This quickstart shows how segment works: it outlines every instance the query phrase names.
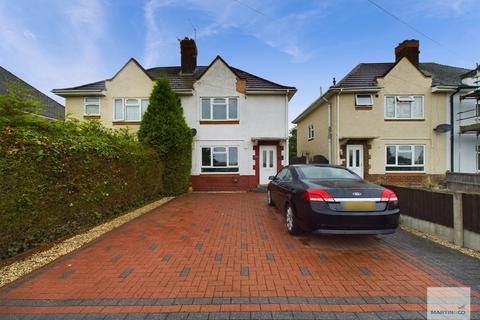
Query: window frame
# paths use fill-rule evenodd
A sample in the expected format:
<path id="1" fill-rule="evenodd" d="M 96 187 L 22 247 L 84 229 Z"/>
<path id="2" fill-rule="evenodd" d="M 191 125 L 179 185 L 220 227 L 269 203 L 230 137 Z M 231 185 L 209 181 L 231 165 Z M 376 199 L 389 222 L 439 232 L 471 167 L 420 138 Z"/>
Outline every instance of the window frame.
<path id="1" fill-rule="evenodd" d="M 239 121 L 240 119 L 239 106 L 239 102 L 240 100 L 238 96 L 203 96 L 205 97 L 200 97 L 200 108 L 199 117 L 200 121 L 214 121 L 218 122 L 231 121 Z M 213 119 L 213 111 L 214 99 L 225 99 L 226 103 L 226 118 L 224 119 Z M 210 117 L 208 118 L 204 118 L 203 115 L 203 100 L 204 100 L 209 98 L 210 102 L 209 108 L 210 110 Z M 236 99 L 237 103 L 236 105 L 237 111 L 237 115 L 235 118 L 231 118 L 230 115 L 230 99 Z M 221 105 L 218 102 L 217 105 Z"/>
<path id="2" fill-rule="evenodd" d="M 475 152 L 476 156 L 476 167 L 478 168 L 476 168 L 478 173 L 480 173 L 480 140 L 479 142 L 477 138 L 476 153 Z"/>
<path id="3" fill-rule="evenodd" d="M 100 116 L 101 114 L 101 97 L 99 96 L 85 96 L 83 101 L 84 103 L 84 116 Z M 88 105 L 94 105 L 94 103 L 89 103 L 87 104 L 87 99 L 89 98 L 97 98 L 98 100 L 98 113 L 94 114 L 89 114 L 86 112 L 87 106 Z"/>
<path id="4" fill-rule="evenodd" d="M 315 137 L 315 133 L 314 124 L 310 124 L 309 126 L 308 124 L 307 133 L 307 140 L 310 141 L 314 139 Z"/>
<path id="5" fill-rule="evenodd" d="M 146 100 L 147 102 L 147 106 L 145 110 L 145 113 L 148 108 L 148 106 L 149 98 L 143 97 L 145 98 L 140 98 L 136 97 L 130 98 L 131 97 L 125 98 L 126 97 L 122 98 L 113 98 L 112 103 L 112 118 L 113 122 L 141 122 L 143 119 L 144 114 L 142 104 L 142 102 Z M 128 120 L 126 119 L 127 115 L 127 105 L 126 101 L 128 100 L 137 100 L 139 108 L 140 119 L 136 120 Z M 116 108 L 115 104 L 117 100 L 121 100 L 122 102 L 123 117 L 120 119 L 116 118 Z"/>
<path id="6" fill-rule="evenodd" d="M 387 120 L 398 120 L 402 121 L 415 120 L 425 120 L 425 96 L 416 94 L 418 95 L 413 94 L 415 95 L 385 95 L 384 98 L 384 119 Z M 415 98 L 419 97 L 420 99 L 421 97 L 422 104 L 421 102 L 422 116 L 420 117 L 413 117 L 412 103 L 410 106 L 411 110 L 411 117 L 407 118 L 398 117 L 397 106 L 397 102 L 399 98 L 403 99 L 407 97 L 411 97 L 414 100 L 409 102 L 414 102 L 415 102 Z M 387 116 L 387 98 L 391 98 L 393 97 L 394 99 L 394 116 L 392 117 Z M 406 100 L 403 102 L 408 102 L 408 100 L 404 99 Z"/>
<path id="7" fill-rule="evenodd" d="M 240 147 L 236 145 L 205 145 L 200 147 L 200 174 L 240 174 Z M 213 160 L 214 148 L 221 148 L 226 148 L 226 166 L 213 166 Z M 230 165 L 230 148 L 237 148 L 237 165 Z M 208 148 L 210 149 L 210 165 L 208 166 L 203 165 L 203 150 Z M 228 168 L 238 169 L 235 171 L 205 171 L 202 169 L 216 169 L 214 168 L 225 169 L 230 169 Z"/>
<path id="8" fill-rule="evenodd" d="M 368 94 L 358 93 L 356 94 L 355 95 L 355 106 L 360 107 L 372 107 L 373 105 L 373 96 L 372 94 Z M 369 96 L 370 98 L 370 103 L 368 104 L 360 104 L 358 100 L 358 96 Z"/>
<path id="9" fill-rule="evenodd" d="M 425 173 L 426 171 L 427 158 L 426 153 L 426 144 L 385 144 L 385 153 L 384 151 L 385 159 L 385 173 Z M 408 145 L 411 149 L 412 161 L 412 165 L 398 165 L 398 159 L 399 147 Z M 423 164 L 415 164 L 415 147 L 423 147 Z M 388 148 L 393 146 L 395 147 L 395 164 L 388 164 L 388 157 L 387 152 Z M 423 170 L 387 170 L 387 168 L 395 168 L 397 167 L 423 167 Z"/>

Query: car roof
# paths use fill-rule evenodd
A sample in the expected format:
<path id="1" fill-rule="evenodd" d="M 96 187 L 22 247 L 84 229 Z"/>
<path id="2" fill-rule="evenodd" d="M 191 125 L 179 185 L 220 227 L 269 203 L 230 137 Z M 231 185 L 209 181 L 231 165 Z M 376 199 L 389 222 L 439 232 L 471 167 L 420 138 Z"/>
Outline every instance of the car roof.
<path id="1" fill-rule="evenodd" d="M 294 168 L 311 167 L 327 167 L 336 168 L 347 169 L 346 167 L 337 165 L 323 164 L 293 164 L 288 166 Z"/>

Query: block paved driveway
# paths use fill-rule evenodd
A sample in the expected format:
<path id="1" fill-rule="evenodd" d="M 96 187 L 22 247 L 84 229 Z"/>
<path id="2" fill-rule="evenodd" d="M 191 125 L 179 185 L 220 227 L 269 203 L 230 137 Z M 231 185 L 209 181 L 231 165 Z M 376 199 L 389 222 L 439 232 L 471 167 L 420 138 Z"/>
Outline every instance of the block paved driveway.
<path id="1" fill-rule="evenodd" d="M 472 286 L 472 309 L 480 312 L 480 260 L 463 255 L 401 231 L 394 235 L 377 237 L 367 236 L 356 237 L 322 236 L 313 235 L 294 237 L 287 234 L 283 224 L 283 218 L 276 209 L 266 206 L 264 193 L 213 194 L 197 193 L 181 196 L 143 216 L 105 235 L 92 243 L 9 285 L 0 289 L 0 319 L 424 319 L 426 312 L 426 289 L 431 286 Z M 478 313 L 474 313 L 472 318 L 480 318 Z"/>

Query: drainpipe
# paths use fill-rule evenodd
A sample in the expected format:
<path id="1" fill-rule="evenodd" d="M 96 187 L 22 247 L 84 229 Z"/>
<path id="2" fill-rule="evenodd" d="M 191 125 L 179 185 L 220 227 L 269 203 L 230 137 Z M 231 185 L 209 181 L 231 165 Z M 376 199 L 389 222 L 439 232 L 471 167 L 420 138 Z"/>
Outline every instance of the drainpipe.
<path id="1" fill-rule="evenodd" d="M 454 170 L 454 133 L 455 129 L 454 108 L 454 96 L 461 90 L 460 87 L 456 87 L 458 88 L 450 95 L 450 123 L 452 127 L 452 128 L 450 132 L 450 162 L 451 160 L 450 166 L 450 170 L 453 174 Z"/>
<path id="2" fill-rule="evenodd" d="M 286 93 L 285 100 L 285 109 L 286 115 L 285 113 L 286 132 L 286 138 L 284 146 L 284 164 L 285 166 L 289 164 L 289 134 L 288 107 L 288 98 L 289 90 L 288 88 Z"/>
<path id="3" fill-rule="evenodd" d="M 337 147 L 336 154 L 336 164 L 339 165 L 340 165 L 340 139 L 339 141 L 340 135 L 340 115 L 339 102 L 340 94 L 342 93 L 343 89 L 344 88 L 340 88 L 340 90 L 337 95 L 337 99 L 336 114 L 337 118 L 336 120 L 337 124 L 336 142 Z"/>
<path id="4" fill-rule="evenodd" d="M 332 106 L 330 102 L 324 97 L 323 96 L 323 100 L 327 103 L 328 109 L 328 134 L 328 159 L 330 164 L 332 164 L 332 129 L 331 131 L 332 123 Z"/>

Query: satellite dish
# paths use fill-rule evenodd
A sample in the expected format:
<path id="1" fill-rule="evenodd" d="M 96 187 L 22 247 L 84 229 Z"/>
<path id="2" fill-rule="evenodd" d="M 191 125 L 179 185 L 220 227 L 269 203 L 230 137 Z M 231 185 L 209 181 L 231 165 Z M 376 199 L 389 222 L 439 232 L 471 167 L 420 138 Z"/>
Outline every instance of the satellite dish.
<path id="1" fill-rule="evenodd" d="M 195 137 L 197 133 L 197 129 L 193 128 L 191 129 L 192 137 Z"/>
<path id="2" fill-rule="evenodd" d="M 452 125 L 450 124 L 441 124 L 436 127 L 436 128 L 432 129 L 437 133 L 444 133 L 448 132 L 452 130 Z"/>

